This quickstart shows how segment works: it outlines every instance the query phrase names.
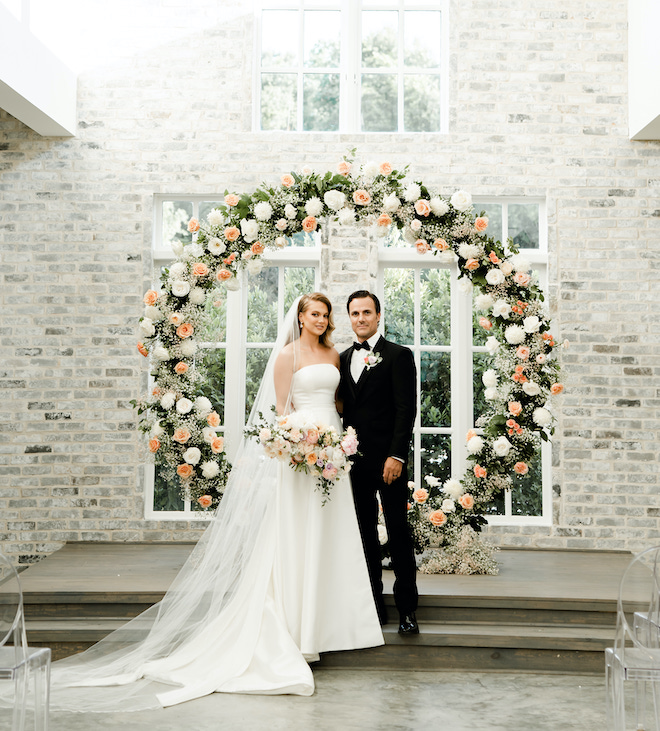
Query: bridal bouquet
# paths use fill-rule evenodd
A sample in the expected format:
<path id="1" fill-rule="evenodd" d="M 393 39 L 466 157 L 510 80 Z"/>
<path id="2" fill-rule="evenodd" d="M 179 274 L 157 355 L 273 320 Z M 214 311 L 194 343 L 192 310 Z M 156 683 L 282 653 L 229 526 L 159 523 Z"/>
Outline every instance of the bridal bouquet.
<path id="1" fill-rule="evenodd" d="M 283 416 L 275 416 L 274 421 L 269 422 L 259 412 L 259 419 L 250 427 L 245 430 L 246 436 L 256 437 L 262 445 L 267 456 L 287 463 L 292 469 L 317 477 L 317 488 L 323 492 L 325 502 L 329 497 L 331 488 L 336 480 L 348 474 L 351 467 L 349 457 L 357 453 L 358 442 L 355 430 L 351 427 L 340 433 L 333 427 L 318 421 L 303 412 L 296 412 Z"/>

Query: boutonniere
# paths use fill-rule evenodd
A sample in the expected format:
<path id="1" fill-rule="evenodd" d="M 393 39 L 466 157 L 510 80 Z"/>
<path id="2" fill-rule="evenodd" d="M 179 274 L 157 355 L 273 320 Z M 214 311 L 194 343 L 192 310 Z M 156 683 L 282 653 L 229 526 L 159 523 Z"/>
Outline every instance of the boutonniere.
<path id="1" fill-rule="evenodd" d="M 377 352 L 370 350 L 364 357 L 364 361 L 366 370 L 370 370 L 382 362 L 382 356 Z"/>

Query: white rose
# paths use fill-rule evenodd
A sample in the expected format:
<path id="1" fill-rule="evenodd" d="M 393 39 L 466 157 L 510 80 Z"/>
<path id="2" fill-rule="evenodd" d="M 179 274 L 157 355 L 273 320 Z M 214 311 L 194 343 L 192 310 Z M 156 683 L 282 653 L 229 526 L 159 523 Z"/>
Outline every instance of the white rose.
<path id="1" fill-rule="evenodd" d="M 139 324 L 139 329 L 141 334 L 146 337 L 152 337 L 155 333 L 155 328 L 154 324 L 151 319 L 147 318 L 143 318 Z"/>
<path id="2" fill-rule="evenodd" d="M 165 409 L 171 409 L 174 405 L 176 400 L 175 395 L 171 392 L 167 392 L 169 393 L 164 394 L 160 400 L 160 405 Z"/>
<path id="3" fill-rule="evenodd" d="M 145 309 L 144 316 L 149 319 L 153 322 L 156 322 L 160 320 L 164 317 L 163 313 L 156 307 L 152 306 L 147 306 Z"/>
<path id="4" fill-rule="evenodd" d="M 404 198 L 407 202 L 411 203 L 415 201 L 420 198 L 421 194 L 421 188 L 418 184 L 414 183 L 410 183 L 405 187 L 404 194 Z"/>
<path id="5" fill-rule="evenodd" d="M 324 195 L 324 201 L 327 206 L 332 210 L 337 211 L 344 207 L 346 200 L 346 196 L 342 191 L 334 190 L 328 190 Z"/>
<path id="6" fill-rule="evenodd" d="M 216 256 L 220 255 L 226 251 L 226 245 L 223 241 L 216 237 L 212 237 L 207 244 L 207 248 L 210 253 Z"/>
<path id="7" fill-rule="evenodd" d="M 383 204 L 383 208 L 385 212 L 391 213 L 395 212 L 400 206 L 401 202 L 395 193 L 391 193 L 384 197 Z"/>
<path id="8" fill-rule="evenodd" d="M 305 204 L 305 210 L 308 215 L 316 217 L 320 215 L 323 209 L 323 203 L 318 197 L 314 197 L 307 200 Z"/>
<path id="9" fill-rule="evenodd" d="M 469 210 L 472 206 L 472 198 L 471 194 L 465 191 L 459 190 L 454 193 L 451 197 L 450 201 L 452 206 L 457 210 L 462 212 Z"/>
<path id="10" fill-rule="evenodd" d="M 259 227 L 258 222 L 253 219 L 241 219 L 240 225 L 242 236 L 246 243 L 251 243 L 257 239 L 259 231 Z"/>
<path id="11" fill-rule="evenodd" d="M 420 219 L 414 218 L 410 225 L 411 230 L 415 232 L 416 233 L 420 231 L 422 227 L 422 223 Z"/>
<path id="12" fill-rule="evenodd" d="M 191 400 L 187 398 L 183 397 L 176 401 L 176 411 L 181 414 L 186 414 L 190 412 L 193 408 L 193 404 Z"/>
<path id="13" fill-rule="evenodd" d="M 511 306 L 504 300 L 500 299 L 495 302 L 492 309 L 492 314 L 496 317 L 500 317 L 504 319 L 508 319 L 511 312 Z"/>
<path id="14" fill-rule="evenodd" d="M 478 294 L 475 299 L 475 306 L 477 310 L 484 312 L 489 311 L 493 305 L 494 301 L 493 297 L 489 294 Z"/>
<path id="15" fill-rule="evenodd" d="M 497 372 L 493 369 L 487 369 L 482 375 L 482 383 L 487 387 L 496 387 L 498 384 L 498 376 Z"/>
<path id="16" fill-rule="evenodd" d="M 171 242 L 171 249 L 175 256 L 181 256 L 183 253 L 183 243 L 177 240 Z"/>
<path id="17" fill-rule="evenodd" d="M 482 449 L 484 445 L 484 441 L 481 436 L 477 436 L 472 437 L 467 443 L 467 449 L 470 454 L 478 454 Z"/>
<path id="18" fill-rule="evenodd" d="M 500 269 L 503 275 L 508 276 L 512 273 L 513 269 L 513 268 L 512 264 L 508 261 L 503 261 L 499 266 Z"/>
<path id="19" fill-rule="evenodd" d="M 221 226 L 224 224 L 225 220 L 224 214 L 218 209 L 213 209 L 207 216 L 207 220 L 210 225 L 215 226 Z"/>
<path id="20" fill-rule="evenodd" d="M 524 256 L 520 254 L 516 254 L 509 258 L 508 262 L 509 261 L 515 270 L 516 272 L 520 272 L 527 273 L 531 268 L 531 264 L 528 259 Z"/>
<path id="21" fill-rule="evenodd" d="M 249 274 L 254 276 L 259 274 L 263 268 L 263 260 L 259 258 L 254 258 L 248 262 L 247 266 L 247 270 Z"/>
<path id="22" fill-rule="evenodd" d="M 526 333 L 533 333 L 538 332 L 540 327 L 541 323 L 540 319 L 536 316 L 529 316 L 523 319 L 523 327 Z"/>
<path id="23" fill-rule="evenodd" d="M 281 249 L 286 247 L 288 243 L 287 238 L 283 236 L 280 236 L 276 238 L 274 243 L 276 247 Z"/>
<path id="24" fill-rule="evenodd" d="M 194 406 L 197 413 L 205 418 L 207 414 L 211 412 L 213 408 L 211 401 L 206 397 L 200 396 L 195 399 Z"/>
<path id="25" fill-rule="evenodd" d="M 523 383 L 523 390 L 527 395 L 531 397 L 539 395 L 541 392 L 541 388 L 536 382 L 532 381 L 527 382 Z"/>
<path id="26" fill-rule="evenodd" d="M 463 277 L 459 280 L 458 285 L 459 291 L 464 294 L 468 294 L 472 291 L 473 287 L 473 283 L 468 277 Z"/>
<path id="27" fill-rule="evenodd" d="M 424 479 L 427 484 L 431 487 L 437 487 L 440 485 L 440 481 L 437 477 L 430 475 L 426 475 Z"/>
<path id="28" fill-rule="evenodd" d="M 233 278 L 224 281 L 224 285 L 227 290 L 232 291 L 238 291 L 241 286 L 239 281 L 235 277 L 231 277 Z"/>
<path id="29" fill-rule="evenodd" d="M 170 360 L 171 356 L 168 350 L 164 347 L 161 346 L 154 349 L 152 353 L 153 357 L 157 360 L 162 361 L 166 361 Z"/>
<path id="30" fill-rule="evenodd" d="M 380 172 L 378 164 L 370 160 L 364 167 L 362 173 L 364 177 L 368 179 L 372 179 L 376 177 Z"/>
<path id="31" fill-rule="evenodd" d="M 505 338 L 508 343 L 513 345 L 517 345 L 523 343 L 525 339 L 525 331 L 521 326 L 517 325 L 511 325 L 506 328 L 505 333 Z"/>
<path id="32" fill-rule="evenodd" d="M 297 215 L 297 210 L 293 205 L 289 203 L 290 204 L 286 204 L 284 211 L 286 218 L 290 219 L 291 220 L 295 219 Z"/>
<path id="33" fill-rule="evenodd" d="M 444 482 L 443 491 L 450 498 L 454 500 L 458 499 L 464 492 L 463 487 L 457 479 L 451 478 Z"/>
<path id="34" fill-rule="evenodd" d="M 474 244 L 463 243 L 458 246 L 458 255 L 465 259 L 475 258 L 479 258 L 482 252 L 482 248 L 478 245 Z"/>
<path id="35" fill-rule="evenodd" d="M 486 341 L 486 348 L 492 356 L 499 348 L 500 343 L 495 336 L 489 336 Z"/>
<path id="36" fill-rule="evenodd" d="M 259 201 L 254 207 L 254 212 L 255 218 L 259 221 L 266 221 L 271 218 L 273 213 L 273 209 L 270 203 L 266 201 Z"/>
<path id="37" fill-rule="evenodd" d="M 539 407 L 534 410 L 532 416 L 533 420 L 537 425 L 541 427 L 545 427 L 551 424 L 552 420 L 552 416 L 549 410 L 543 407 Z"/>
<path id="38" fill-rule="evenodd" d="M 220 468 L 218 464 L 214 461 L 205 461 L 201 466 L 202 474 L 204 478 L 211 479 L 217 476 L 220 472 Z"/>
<path id="39" fill-rule="evenodd" d="M 195 243 L 185 247 L 184 252 L 184 256 L 189 259 L 199 259 L 203 254 L 203 248 L 199 243 Z"/>
<path id="40" fill-rule="evenodd" d="M 197 350 L 197 345 L 195 341 L 190 339 L 187 339 L 180 343 L 179 348 L 182 355 L 189 357 L 193 356 Z"/>
<path id="41" fill-rule="evenodd" d="M 175 262 L 169 269 L 169 276 L 173 279 L 179 278 L 187 273 L 187 265 L 182 262 Z"/>
<path id="42" fill-rule="evenodd" d="M 253 255 L 252 251 L 250 250 L 244 250 L 241 255 L 241 259 L 245 260 L 246 261 L 252 259 Z"/>
<path id="43" fill-rule="evenodd" d="M 190 285 L 188 282 L 181 280 L 177 280 L 172 282 L 171 289 L 172 294 L 178 297 L 185 297 L 189 293 L 190 289 Z"/>
<path id="44" fill-rule="evenodd" d="M 491 268 L 487 273 L 485 278 L 486 282 L 492 286 L 497 286 L 501 284 L 505 281 L 505 277 L 503 273 L 500 269 L 496 268 Z"/>
<path id="45" fill-rule="evenodd" d="M 212 427 L 208 426 L 202 429 L 203 440 L 207 443 L 211 443 L 213 439 L 217 437 L 216 431 Z"/>
<path id="46" fill-rule="evenodd" d="M 165 433 L 165 431 L 162 427 L 158 419 L 152 426 L 150 432 L 151 437 L 157 438 Z"/>
<path id="47" fill-rule="evenodd" d="M 437 196 L 435 196 L 430 199 L 429 203 L 432 211 L 436 216 L 441 217 L 445 215 L 449 210 L 449 206 L 444 200 Z"/>
<path id="48" fill-rule="evenodd" d="M 446 514 L 450 513 L 455 512 L 455 502 L 451 498 L 447 498 L 443 500 L 441 506 L 441 510 Z"/>
<path id="49" fill-rule="evenodd" d="M 491 387 L 485 389 L 484 393 L 484 397 L 486 400 L 493 401 L 498 400 L 500 396 L 499 392 L 497 388 Z"/>
<path id="50" fill-rule="evenodd" d="M 193 465 L 197 465 L 201 458 L 201 451 L 196 447 L 191 447 L 183 453 L 183 458 L 186 463 Z"/>
<path id="51" fill-rule="evenodd" d="M 509 452 L 512 447 L 512 445 L 509 441 L 505 436 L 501 436 L 493 442 L 492 447 L 493 450 L 496 455 L 501 457 L 505 457 Z"/>
<path id="52" fill-rule="evenodd" d="M 379 523 L 377 527 L 378 531 L 378 537 L 380 545 L 385 545 L 388 540 L 388 536 L 386 527 Z"/>
<path id="53" fill-rule="evenodd" d="M 355 214 L 353 210 L 349 208 L 345 207 L 338 211 L 338 220 L 341 225 L 352 225 L 355 221 Z"/>

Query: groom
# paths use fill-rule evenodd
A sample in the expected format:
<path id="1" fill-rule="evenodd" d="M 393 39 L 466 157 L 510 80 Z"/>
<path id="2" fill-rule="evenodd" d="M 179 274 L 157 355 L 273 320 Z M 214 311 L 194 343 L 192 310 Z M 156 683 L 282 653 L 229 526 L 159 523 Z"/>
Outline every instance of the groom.
<path id="1" fill-rule="evenodd" d="M 387 622 L 383 593 L 381 551 L 377 529 L 379 513 L 377 492 L 380 498 L 386 525 L 394 579 L 394 600 L 399 613 L 399 634 L 419 634 L 415 613 L 417 606 L 416 566 L 413 545 L 407 521 L 408 490 L 406 465 L 416 411 L 416 371 L 412 352 L 407 348 L 386 340 L 377 333 L 381 313 L 379 298 L 364 289 L 350 294 L 347 307 L 352 327 L 357 339 L 353 346 L 341 354 L 341 379 L 338 399 L 343 402 L 343 421 L 345 427 L 352 426 L 356 429 L 360 454 L 355 459 L 350 473 L 356 510 L 377 609 L 382 625 Z"/>

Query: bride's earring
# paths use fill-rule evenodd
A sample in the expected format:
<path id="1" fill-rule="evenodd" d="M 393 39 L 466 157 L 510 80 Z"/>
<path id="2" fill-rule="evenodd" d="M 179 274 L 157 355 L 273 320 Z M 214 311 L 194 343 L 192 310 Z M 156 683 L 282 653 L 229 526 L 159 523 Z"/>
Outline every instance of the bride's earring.
<path id="1" fill-rule="evenodd" d="M 299 329 L 302 330 L 303 328 L 303 322 L 301 321 L 299 321 Z"/>

